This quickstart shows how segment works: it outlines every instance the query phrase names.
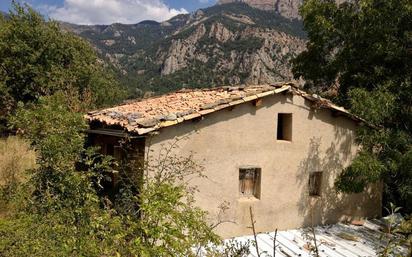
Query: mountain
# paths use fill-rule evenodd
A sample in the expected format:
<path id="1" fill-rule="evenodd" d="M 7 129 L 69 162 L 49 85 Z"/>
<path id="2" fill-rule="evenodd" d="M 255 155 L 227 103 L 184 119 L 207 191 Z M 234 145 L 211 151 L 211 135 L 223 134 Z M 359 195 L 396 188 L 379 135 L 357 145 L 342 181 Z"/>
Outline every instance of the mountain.
<path id="1" fill-rule="evenodd" d="M 220 0 L 216 3 L 219 5 L 233 3 L 244 3 L 252 7 L 268 11 L 275 11 L 285 17 L 290 18 L 300 18 L 299 13 L 299 8 L 302 4 L 304 0 Z"/>
<path id="2" fill-rule="evenodd" d="M 144 21 L 137 24 L 126 25 L 122 24 L 85 26 L 62 23 L 62 27 L 74 32 L 90 41 L 104 59 L 117 70 L 121 82 L 129 87 L 135 96 L 144 96 L 147 92 L 162 93 L 181 88 L 208 87 L 221 85 L 254 84 L 270 83 L 292 79 L 290 60 L 305 49 L 306 36 L 301 20 L 287 18 L 276 12 L 254 8 L 245 3 L 227 3 L 199 10 L 191 14 L 179 15 L 165 22 Z"/>

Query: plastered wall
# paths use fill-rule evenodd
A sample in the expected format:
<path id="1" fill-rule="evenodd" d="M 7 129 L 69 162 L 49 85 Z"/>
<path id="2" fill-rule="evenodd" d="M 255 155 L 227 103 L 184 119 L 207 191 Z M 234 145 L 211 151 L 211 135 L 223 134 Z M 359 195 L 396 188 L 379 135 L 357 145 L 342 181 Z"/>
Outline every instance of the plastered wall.
<path id="1" fill-rule="evenodd" d="M 358 147 L 354 144 L 356 123 L 346 117 L 334 116 L 330 110 L 311 110 L 311 103 L 299 96 L 279 94 L 264 98 L 260 106 L 256 107 L 250 102 L 207 115 L 204 119 L 186 122 L 178 125 L 163 129 L 149 140 L 151 149 L 154 154 L 175 141 L 178 138 L 186 137 L 178 142 L 178 148 L 173 151 L 178 155 L 186 156 L 193 152 L 195 160 L 204 167 L 207 178 L 192 179 L 190 184 L 198 186 L 199 191 L 196 195 L 196 204 L 209 212 L 209 222 L 215 223 L 219 220 L 225 222 L 216 228 L 217 233 L 226 238 L 243 235 L 251 234 L 249 208 L 252 207 L 256 222 L 257 231 L 264 232 L 302 227 L 311 225 L 328 224 L 343 220 L 350 220 L 356 218 L 381 216 L 381 190 L 379 186 L 371 187 L 366 193 L 349 195 L 337 194 L 333 188 L 334 180 L 344 167 L 348 166 L 356 154 Z M 239 167 L 250 165 L 261 167 L 260 199 L 240 197 L 239 189 Z M 292 142 L 276 140 L 277 113 L 292 113 Z M 322 191 L 320 197 L 309 197 L 308 188 L 309 172 L 323 171 Z M 223 203 L 228 204 L 229 208 L 225 213 L 219 212 L 219 206 Z"/>

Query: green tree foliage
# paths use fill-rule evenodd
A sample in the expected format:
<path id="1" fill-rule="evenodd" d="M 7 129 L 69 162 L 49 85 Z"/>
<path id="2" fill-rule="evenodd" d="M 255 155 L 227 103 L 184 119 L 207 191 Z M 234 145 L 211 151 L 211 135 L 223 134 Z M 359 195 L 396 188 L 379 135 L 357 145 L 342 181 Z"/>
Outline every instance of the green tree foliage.
<path id="1" fill-rule="evenodd" d="M 94 148 L 84 149 L 86 124 L 82 114 L 83 110 L 114 102 L 121 93 L 88 44 L 67 32 L 62 32 L 57 23 L 47 22 L 30 8 L 16 5 L 8 20 L 0 20 L 0 91 L 2 118 L 7 118 L 8 125 L 29 140 L 37 155 L 37 165 L 28 172 L 28 178 L 23 181 L 14 181 L 14 191 L 8 190 L 8 185 L 0 185 L 0 204 L 8 210 L 0 214 L 0 256 L 160 256 L 191 256 L 193 247 L 217 242 L 218 238 L 206 222 L 206 213 L 194 206 L 193 190 L 178 181 L 187 175 L 197 175 L 198 167 L 190 159 L 167 156 L 157 162 L 157 166 L 146 165 L 144 170 L 131 169 L 127 165 L 120 169 L 123 178 L 114 197 L 110 198 L 105 194 L 102 181 L 109 178 L 119 166 L 111 157 L 103 156 Z M 154 176 L 139 176 L 144 173 L 158 174 Z"/>
<path id="2" fill-rule="evenodd" d="M 195 206 L 194 194 L 196 191 L 196 187 L 190 187 L 188 183 L 189 180 L 197 177 L 204 178 L 202 173 L 203 168 L 194 161 L 192 156 L 183 157 L 172 154 L 172 150 L 177 146 L 177 142 L 163 149 L 158 157 L 153 158 L 149 155 L 146 161 L 142 184 L 138 198 L 139 200 L 139 219 L 136 221 L 138 225 L 138 230 L 132 234 L 139 235 L 139 239 L 142 246 L 141 253 L 144 256 L 194 256 L 193 247 L 205 247 L 212 243 L 218 243 L 218 237 L 213 233 L 212 228 L 206 221 L 207 213 Z"/>
<path id="3" fill-rule="evenodd" d="M 337 188 L 345 192 L 354 192 L 358 193 L 363 191 L 365 186 L 366 185 L 371 182 L 378 182 L 385 168 L 381 163 L 376 157 L 368 152 L 361 152 L 353 162 L 350 167 L 347 168 L 338 179 L 336 183 Z"/>
<path id="4" fill-rule="evenodd" d="M 111 229 L 119 228 L 116 217 L 111 217 L 108 211 L 100 207 L 100 201 L 90 180 L 91 174 L 87 172 L 80 172 L 75 169 L 75 163 L 80 160 L 80 155 L 83 151 L 84 135 L 81 130 L 85 127 L 85 122 L 81 114 L 73 113 L 68 106 L 68 100 L 62 92 L 51 96 L 40 97 L 37 104 L 30 103 L 24 106 L 20 105 L 15 115 L 10 120 L 31 142 L 38 155 L 37 167 L 30 171 L 30 179 L 26 182 L 20 183 L 14 195 L 8 198 L 8 207 L 10 211 L 6 217 L 0 219 L 0 256 L 100 256 L 104 254 L 113 254 Z"/>
<path id="5" fill-rule="evenodd" d="M 20 105 L 10 122 L 26 137 L 30 140 L 38 155 L 37 167 L 32 170 L 29 181 L 20 183 L 14 193 L 0 202 L 7 202 L 9 211 L 5 217 L 0 217 L 0 256 L 194 256 L 194 247 L 204 247 L 211 243 L 218 243 L 218 238 L 206 221 L 206 213 L 194 206 L 193 189 L 183 182 L 188 177 L 201 175 L 201 169 L 190 157 L 182 158 L 168 154 L 151 161 L 147 160 L 143 170 L 138 169 L 120 168 L 122 179 L 114 198 L 108 200 L 106 195 L 101 193 L 102 181 L 112 172 L 115 164 L 113 158 L 99 155 L 94 148 L 83 149 L 85 135 L 82 131 L 85 127 L 85 121 L 81 114 L 72 112 L 69 106 L 70 99 L 66 98 L 64 93 L 59 92 L 51 96 L 40 97 L 36 104 Z M 124 141 L 124 149 L 127 149 L 128 140 Z M 2 198 L 6 195 L 0 194 Z"/>
<path id="6" fill-rule="evenodd" d="M 345 192 L 358 192 L 363 190 L 367 184 L 382 179 L 385 183 L 385 198 L 387 202 L 394 202 L 406 212 L 412 212 L 411 184 L 412 170 L 409 160 L 412 147 L 412 3 L 408 0 L 369 0 L 349 1 L 338 5 L 332 0 L 307 0 L 301 9 L 305 28 L 308 33 L 307 49 L 294 60 L 294 73 L 296 78 L 303 77 L 306 81 L 306 87 L 312 91 L 334 93 L 334 100 L 339 102 L 356 114 L 367 120 L 370 125 L 361 127 L 358 132 L 358 140 L 362 147 L 362 151 L 349 168 L 345 170 L 336 183 L 339 189 Z"/>
<path id="7" fill-rule="evenodd" d="M 17 128 L 21 128 L 25 136 L 30 139 L 34 146 L 41 154 L 38 161 L 47 165 L 51 165 L 56 169 L 60 169 L 64 170 L 68 167 L 72 167 L 74 163 L 79 157 L 84 145 L 84 134 L 80 133 L 87 128 L 85 120 L 82 114 L 70 111 L 68 100 L 64 93 L 56 93 L 55 95 L 44 97 L 40 97 L 36 104 L 31 103 L 25 105 L 20 102 L 15 114 L 9 121 Z"/>
<path id="8" fill-rule="evenodd" d="M 16 107 L 18 102 L 28 103 L 37 101 L 41 96 L 51 95 L 58 91 L 64 90 L 75 96 L 83 102 L 82 109 L 94 108 L 100 106 L 113 103 L 124 97 L 123 91 L 108 70 L 102 65 L 90 44 L 71 33 L 63 31 L 57 22 L 51 21 L 45 21 L 43 17 L 29 7 L 14 3 L 14 8 L 7 19 L 0 18 L 0 119 L 5 120 L 13 111 Z"/>
<path id="9" fill-rule="evenodd" d="M 328 89 L 337 82 L 339 82 L 339 90 L 342 97 L 346 97 L 349 89 L 360 87 L 369 90 L 377 89 L 380 84 L 391 83 L 399 87 L 410 74 L 410 68 L 412 64 L 410 47 L 412 42 L 411 22 L 411 3 L 407 0 L 371 0 L 351 1 L 338 5 L 332 0 L 311 0 L 305 2 L 301 9 L 301 13 L 304 19 L 304 25 L 309 37 L 308 48 L 294 61 L 294 73 L 296 77 L 303 76 L 311 88 L 319 87 Z"/>

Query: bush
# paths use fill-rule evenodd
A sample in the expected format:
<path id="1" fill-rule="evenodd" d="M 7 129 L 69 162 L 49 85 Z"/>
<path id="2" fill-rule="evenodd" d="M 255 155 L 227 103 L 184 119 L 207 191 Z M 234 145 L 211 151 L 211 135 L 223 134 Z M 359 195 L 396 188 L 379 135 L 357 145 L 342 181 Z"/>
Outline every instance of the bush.
<path id="1" fill-rule="evenodd" d="M 52 96 L 42 97 L 37 105 L 20 106 L 11 121 L 32 143 L 34 148 L 39 154 L 37 166 L 33 171 L 30 180 L 21 182 L 12 198 L 15 207 L 11 213 L 0 220 L 0 253 L 6 256 L 183 256 L 194 255 L 194 247 L 202 247 L 219 242 L 218 236 L 213 233 L 212 227 L 207 224 L 205 212 L 194 206 L 194 188 L 190 188 L 184 180 L 193 176 L 202 176 L 202 168 L 193 161 L 191 156 L 186 157 L 172 156 L 169 151 L 155 160 L 147 160 L 143 170 L 127 167 L 128 161 L 122 170 L 122 177 L 116 197 L 110 199 L 100 192 L 101 186 L 100 181 L 114 166 L 113 159 L 99 155 L 95 149 L 84 149 L 83 119 L 82 115 L 71 112 L 67 105 L 67 99 L 58 93 Z M 124 142 L 124 148 L 128 147 L 128 142 Z"/>

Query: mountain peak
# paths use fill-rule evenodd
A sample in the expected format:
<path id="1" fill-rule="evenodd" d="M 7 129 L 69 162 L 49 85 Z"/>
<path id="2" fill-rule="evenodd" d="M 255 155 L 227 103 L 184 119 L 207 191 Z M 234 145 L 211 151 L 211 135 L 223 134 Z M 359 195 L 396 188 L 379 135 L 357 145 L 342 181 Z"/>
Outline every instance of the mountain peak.
<path id="1" fill-rule="evenodd" d="M 153 20 L 145 20 L 140 22 L 137 24 L 142 25 L 146 25 L 155 26 L 159 26 L 161 23 L 158 22 Z"/>
<path id="2" fill-rule="evenodd" d="M 256 8 L 264 10 L 275 10 L 276 8 L 276 0 L 220 0 L 216 3 L 219 5 L 223 4 L 236 3 L 244 3 Z"/>
<path id="3" fill-rule="evenodd" d="M 217 4 L 220 5 L 224 4 L 239 3 L 244 3 L 252 7 L 263 10 L 268 11 L 275 11 L 285 17 L 293 19 L 295 18 L 299 18 L 299 8 L 303 1 L 304 0 L 218 0 Z"/>

